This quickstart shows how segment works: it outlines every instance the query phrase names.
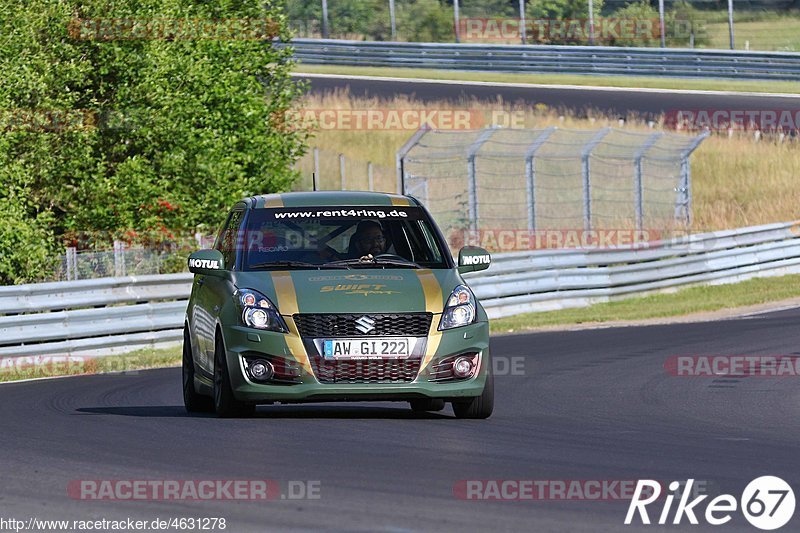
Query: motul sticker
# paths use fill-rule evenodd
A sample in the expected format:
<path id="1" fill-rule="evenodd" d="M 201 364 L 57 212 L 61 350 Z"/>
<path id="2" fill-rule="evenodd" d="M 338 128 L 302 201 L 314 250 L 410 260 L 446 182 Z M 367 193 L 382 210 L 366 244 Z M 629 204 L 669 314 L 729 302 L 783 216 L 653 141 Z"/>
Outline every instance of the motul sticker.
<path id="1" fill-rule="evenodd" d="M 190 268 L 213 269 L 220 269 L 219 261 L 215 260 L 201 259 L 190 258 L 188 264 Z"/>

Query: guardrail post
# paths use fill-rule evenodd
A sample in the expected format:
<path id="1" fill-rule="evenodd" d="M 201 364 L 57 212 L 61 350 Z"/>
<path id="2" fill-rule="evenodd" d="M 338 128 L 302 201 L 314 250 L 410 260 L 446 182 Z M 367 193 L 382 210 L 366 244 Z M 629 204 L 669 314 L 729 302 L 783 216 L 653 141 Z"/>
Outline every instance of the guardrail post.
<path id="1" fill-rule="evenodd" d="M 398 194 L 405 194 L 405 176 L 404 161 L 406 156 L 412 148 L 420 142 L 422 138 L 430 129 L 425 123 L 409 139 L 398 151 L 396 155 L 397 187 Z"/>
<path id="2" fill-rule="evenodd" d="M 683 219 L 686 225 L 691 225 L 692 221 L 691 210 L 692 203 L 691 190 L 691 171 L 688 157 L 699 145 L 699 144 L 709 136 L 710 132 L 706 130 L 695 138 L 687 148 L 681 154 L 681 174 L 679 186 L 677 190 L 675 212 L 675 216 L 676 220 Z"/>
<path id="3" fill-rule="evenodd" d="M 589 142 L 584 147 L 581 154 L 583 191 L 584 217 L 584 231 L 590 231 L 592 226 L 591 219 L 591 197 L 590 168 L 589 159 L 592 151 L 609 132 L 611 128 L 603 128 L 597 132 Z"/>
<path id="4" fill-rule="evenodd" d="M 468 187 L 469 210 L 470 230 L 476 231 L 478 224 L 478 214 L 477 179 L 477 174 L 475 166 L 475 158 L 477 153 L 483 144 L 488 141 L 492 134 L 498 129 L 498 125 L 493 125 L 482 132 L 478 137 L 470 146 L 467 153 Z"/>
<path id="5" fill-rule="evenodd" d="M 643 193 L 642 170 L 642 159 L 648 149 L 650 148 L 664 135 L 662 131 L 650 135 L 645 141 L 637 150 L 634 156 L 634 190 L 635 206 L 636 228 L 641 231 L 643 225 Z"/>
<path id="6" fill-rule="evenodd" d="M 543 131 L 526 150 L 525 159 L 526 186 L 528 210 L 528 230 L 533 231 L 536 227 L 535 204 L 535 155 L 537 151 L 547 140 L 558 127 L 552 126 Z"/>
<path id="7" fill-rule="evenodd" d="M 370 191 L 374 191 L 373 166 L 371 162 L 367 162 L 368 187 L 369 192 Z"/>

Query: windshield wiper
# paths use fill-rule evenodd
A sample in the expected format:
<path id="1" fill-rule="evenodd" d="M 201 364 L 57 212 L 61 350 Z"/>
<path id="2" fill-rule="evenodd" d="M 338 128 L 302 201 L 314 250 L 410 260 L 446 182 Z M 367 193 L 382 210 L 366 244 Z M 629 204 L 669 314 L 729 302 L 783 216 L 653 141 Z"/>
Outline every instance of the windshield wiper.
<path id="1" fill-rule="evenodd" d="M 414 262 L 401 257 L 383 257 L 379 256 L 375 257 L 369 255 L 355 259 L 348 259 L 335 261 L 324 264 L 323 266 L 328 267 L 345 266 L 349 268 L 354 266 L 359 267 L 373 268 L 377 266 L 394 266 L 404 268 L 415 268 L 420 269 L 424 267 Z"/>
<path id="2" fill-rule="evenodd" d="M 253 265 L 247 265 L 251 269 L 259 269 L 276 267 L 276 268 L 299 269 L 310 269 L 335 268 L 347 268 L 345 265 L 339 266 L 323 265 L 300 261 L 290 261 L 285 260 L 281 261 L 276 261 L 260 263 Z"/>

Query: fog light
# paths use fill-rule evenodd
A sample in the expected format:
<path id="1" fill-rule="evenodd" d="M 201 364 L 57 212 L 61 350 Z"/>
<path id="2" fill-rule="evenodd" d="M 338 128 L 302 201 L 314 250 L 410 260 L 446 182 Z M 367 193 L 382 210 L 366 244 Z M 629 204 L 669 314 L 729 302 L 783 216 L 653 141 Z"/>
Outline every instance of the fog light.
<path id="1" fill-rule="evenodd" d="M 463 356 L 456 359 L 453 364 L 453 372 L 456 377 L 460 378 L 464 378 L 469 376 L 472 374 L 474 365 L 471 358 Z"/>
<path id="2" fill-rule="evenodd" d="M 274 374 L 274 369 L 272 365 L 269 361 L 258 360 L 251 363 L 249 367 L 250 372 L 254 379 L 261 381 L 269 380 Z"/>

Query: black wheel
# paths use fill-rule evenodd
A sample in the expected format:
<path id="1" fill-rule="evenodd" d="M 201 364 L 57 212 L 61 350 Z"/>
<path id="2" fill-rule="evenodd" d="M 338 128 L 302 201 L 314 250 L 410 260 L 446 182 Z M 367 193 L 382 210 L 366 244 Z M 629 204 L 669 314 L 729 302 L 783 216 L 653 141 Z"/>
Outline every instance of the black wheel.
<path id="1" fill-rule="evenodd" d="M 409 401 L 411 408 L 414 412 L 429 412 L 442 411 L 445 407 L 445 401 L 440 399 L 417 399 Z"/>
<path id="2" fill-rule="evenodd" d="M 477 397 L 452 402 L 453 410 L 457 418 L 470 419 L 485 419 L 492 415 L 494 401 L 493 380 L 493 376 L 490 371 L 487 375 L 485 387 L 481 395 Z"/>
<path id="3" fill-rule="evenodd" d="M 214 371 L 214 408 L 218 416 L 226 418 L 237 417 L 245 417 L 252 416 L 255 411 L 255 405 L 239 401 L 234 397 L 230 381 L 223 342 L 221 336 L 217 334 L 215 342 Z"/>
<path id="4" fill-rule="evenodd" d="M 188 413 L 203 412 L 210 412 L 214 411 L 214 405 L 211 398 L 197 393 L 194 386 L 194 381 L 195 371 L 192 352 L 190 336 L 188 326 L 184 325 L 182 361 L 183 395 L 185 407 Z"/>

